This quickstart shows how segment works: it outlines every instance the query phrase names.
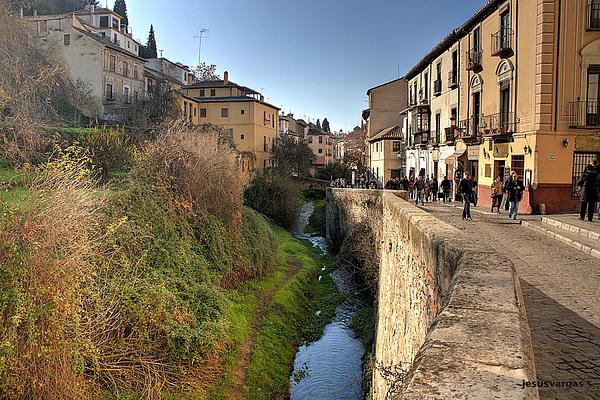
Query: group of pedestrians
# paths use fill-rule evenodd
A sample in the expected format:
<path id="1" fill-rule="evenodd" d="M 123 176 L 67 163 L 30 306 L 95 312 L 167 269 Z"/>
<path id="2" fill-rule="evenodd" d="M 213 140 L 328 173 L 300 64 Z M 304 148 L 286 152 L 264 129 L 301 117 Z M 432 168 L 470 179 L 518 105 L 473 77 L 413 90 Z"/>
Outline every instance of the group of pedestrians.
<path id="1" fill-rule="evenodd" d="M 516 221 L 518 213 L 519 205 L 522 199 L 525 188 L 523 181 L 519 177 L 517 171 L 512 171 L 510 176 L 503 184 L 500 175 L 496 177 L 490 188 L 491 190 L 492 205 L 491 210 L 493 212 L 495 207 L 500 214 L 500 209 L 508 206 L 508 217 Z M 477 202 L 477 183 L 471 179 L 470 173 L 466 173 L 464 177 L 459 183 L 458 192 L 461 196 L 463 203 L 463 207 L 462 220 L 472 220 L 470 209 L 471 202 L 476 206 Z"/>

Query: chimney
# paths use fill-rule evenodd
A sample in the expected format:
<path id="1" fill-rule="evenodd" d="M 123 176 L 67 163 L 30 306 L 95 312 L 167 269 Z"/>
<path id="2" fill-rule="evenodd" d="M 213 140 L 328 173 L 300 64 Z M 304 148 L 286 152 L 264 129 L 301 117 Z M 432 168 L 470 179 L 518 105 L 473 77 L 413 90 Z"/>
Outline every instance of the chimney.
<path id="1" fill-rule="evenodd" d="M 225 71 L 224 74 L 224 85 L 228 85 L 229 80 L 228 71 Z"/>
<path id="2" fill-rule="evenodd" d="M 38 11 L 39 10 L 35 9 L 33 11 L 33 16 L 36 17 L 37 17 L 38 13 Z"/>
<path id="3" fill-rule="evenodd" d="M 94 4 L 90 4 L 89 9 L 90 7 L 90 12 L 93 13 L 95 12 L 95 6 Z"/>
<path id="4" fill-rule="evenodd" d="M 192 73 L 188 73 L 187 76 L 187 82 L 189 85 L 193 84 L 193 75 Z"/>

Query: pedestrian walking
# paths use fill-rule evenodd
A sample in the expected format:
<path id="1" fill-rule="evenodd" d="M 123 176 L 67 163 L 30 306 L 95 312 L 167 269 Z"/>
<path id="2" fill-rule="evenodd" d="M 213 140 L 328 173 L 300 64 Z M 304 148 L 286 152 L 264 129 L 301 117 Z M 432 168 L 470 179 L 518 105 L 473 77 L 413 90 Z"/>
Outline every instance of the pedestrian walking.
<path id="1" fill-rule="evenodd" d="M 419 200 L 421 201 L 421 205 L 424 206 L 424 193 L 426 184 L 424 178 L 424 176 L 419 176 L 418 180 L 415 183 L 415 193 L 416 191 L 415 200 L 415 204 L 418 205 Z"/>
<path id="2" fill-rule="evenodd" d="M 444 176 L 444 178 L 441 183 L 441 186 L 443 194 L 443 201 L 445 202 L 450 199 L 449 198 L 450 194 L 451 184 L 450 180 L 448 180 L 447 176 Z"/>
<path id="3" fill-rule="evenodd" d="M 411 176 L 409 182 L 409 193 L 410 197 L 414 199 L 415 195 L 415 180 L 413 176 Z"/>
<path id="4" fill-rule="evenodd" d="M 436 178 L 432 175 L 432 178 L 430 182 L 430 187 L 433 198 L 433 202 L 437 202 L 438 196 L 438 192 L 439 188 L 438 183 Z"/>
<path id="5" fill-rule="evenodd" d="M 476 180 L 472 180 L 473 184 L 472 201 L 474 206 L 476 207 L 478 202 L 478 183 Z"/>
<path id="6" fill-rule="evenodd" d="M 518 212 L 520 202 L 522 199 L 524 189 L 524 185 L 522 180 L 518 176 L 517 171 L 511 171 L 511 177 L 507 181 L 504 188 L 509 202 L 509 218 L 516 220 Z"/>
<path id="7" fill-rule="evenodd" d="M 581 205 L 580 212 L 580 220 L 585 220 L 587 210 L 587 217 L 590 222 L 593 220 L 593 215 L 596 209 L 596 204 L 599 200 L 600 195 L 599 190 L 599 163 L 598 159 L 594 159 L 584 170 L 583 174 L 578 183 L 578 190 L 580 194 Z"/>
<path id="8" fill-rule="evenodd" d="M 428 177 L 425 181 L 425 185 L 424 192 L 425 201 L 428 202 L 430 201 L 431 190 L 430 185 L 430 181 Z"/>
<path id="9" fill-rule="evenodd" d="M 470 202 L 472 197 L 473 189 L 473 182 L 469 173 L 466 173 L 463 179 L 459 183 L 458 189 L 463 201 L 463 211 L 462 218 L 463 220 L 467 219 L 472 220 L 470 212 Z"/>
<path id="10" fill-rule="evenodd" d="M 491 212 L 493 213 L 495 207 L 497 208 L 497 212 L 499 215 L 501 206 L 501 202 L 503 195 L 503 183 L 499 174 L 495 179 L 490 188 L 491 190 Z"/>

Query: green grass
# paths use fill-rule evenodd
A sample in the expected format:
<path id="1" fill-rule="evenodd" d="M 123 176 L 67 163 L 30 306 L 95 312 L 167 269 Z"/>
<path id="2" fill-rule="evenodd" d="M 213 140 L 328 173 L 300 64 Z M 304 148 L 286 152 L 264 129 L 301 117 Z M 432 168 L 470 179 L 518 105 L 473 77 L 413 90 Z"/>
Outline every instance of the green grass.
<path id="1" fill-rule="evenodd" d="M 315 201 L 314 200 L 315 207 L 314 211 L 310 217 L 308 223 L 305 228 L 305 232 L 310 233 L 317 233 L 322 236 L 326 235 L 326 199 L 320 199 Z"/>
<path id="2" fill-rule="evenodd" d="M 12 208 L 20 207 L 27 198 L 28 193 L 27 186 L 31 180 L 31 174 L 26 173 L 10 168 L 0 168 L 0 202 L 5 203 Z"/>

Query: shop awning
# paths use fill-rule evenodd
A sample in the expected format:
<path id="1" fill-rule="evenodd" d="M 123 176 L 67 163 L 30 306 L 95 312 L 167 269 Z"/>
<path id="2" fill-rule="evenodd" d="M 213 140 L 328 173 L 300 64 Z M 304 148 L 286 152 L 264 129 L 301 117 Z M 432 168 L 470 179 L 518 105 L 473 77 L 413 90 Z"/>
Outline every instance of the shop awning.
<path id="1" fill-rule="evenodd" d="M 465 153 L 466 149 L 457 150 L 459 149 L 455 150 L 453 154 L 450 155 L 445 158 L 445 163 L 451 165 L 453 165 L 454 164 L 456 159 L 461 156 Z"/>

